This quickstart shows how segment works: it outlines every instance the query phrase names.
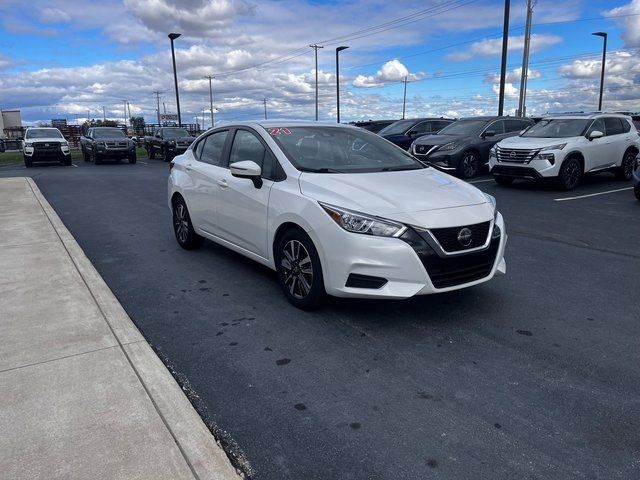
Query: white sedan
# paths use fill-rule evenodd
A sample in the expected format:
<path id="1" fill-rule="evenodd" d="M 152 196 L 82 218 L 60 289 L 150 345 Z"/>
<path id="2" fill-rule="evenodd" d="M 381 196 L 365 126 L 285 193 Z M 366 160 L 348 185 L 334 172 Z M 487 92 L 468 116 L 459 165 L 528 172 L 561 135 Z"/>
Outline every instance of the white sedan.
<path id="1" fill-rule="evenodd" d="M 275 270 L 284 293 L 290 302 L 300 308 L 318 307 L 326 294 L 343 297 L 401 298 L 460 289 L 488 281 L 498 272 L 505 273 L 506 265 L 503 256 L 507 237 L 502 216 L 496 209 L 495 200 L 471 185 L 423 164 L 406 152 L 374 134 L 355 127 L 307 122 L 240 122 L 203 133 L 186 152 L 172 160 L 168 183 L 168 194 L 176 239 L 184 249 L 198 248 L 205 238 L 225 246 Z"/>

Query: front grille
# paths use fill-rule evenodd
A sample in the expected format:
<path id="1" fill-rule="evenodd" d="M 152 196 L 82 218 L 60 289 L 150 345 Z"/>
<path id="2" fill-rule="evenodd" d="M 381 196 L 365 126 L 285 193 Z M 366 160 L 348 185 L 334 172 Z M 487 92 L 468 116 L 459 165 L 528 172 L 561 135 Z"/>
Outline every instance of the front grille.
<path id="1" fill-rule="evenodd" d="M 126 147 L 128 146 L 127 142 L 121 142 L 111 141 L 107 141 L 106 144 L 107 147 Z"/>
<path id="2" fill-rule="evenodd" d="M 37 142 L 33 143 L 34 154 L 41 156 L 54 156 L 59 154 L 61 150 L 60 149 L 60 143 L 56 142 Z"/>
<path id="3" fill-rule="evenodd" d="M 488 221 L 482 223 L 465 226 L 431 229 L 430 231 L 444 250 L 447 252 L 457 252 L 480 247 L 484 245 L 489 234 L 490 222 Z M 471 233 L 471 238 L 470 243 L 466 246 L 458 240 L 460 233 L 463 229 L 468 229 Z"/>
<path id="4" fill-rule="evenodd" d="M 494 175 L 498 175 L 508 177 L 519 178 L 540 179 L 541 177 L 540 173 L 534 169 L 530 167 L 519 167 L 503 165 L 495 165 L 490 172 Z"/>
<path id="5" fill-rule="evenodd" d="M 503 148 L 497 147 L 496 152 L 497 160 L 500 162 L 525 163 L 529 163 L 538 153 L 540 149 L 523 149 Z"/>

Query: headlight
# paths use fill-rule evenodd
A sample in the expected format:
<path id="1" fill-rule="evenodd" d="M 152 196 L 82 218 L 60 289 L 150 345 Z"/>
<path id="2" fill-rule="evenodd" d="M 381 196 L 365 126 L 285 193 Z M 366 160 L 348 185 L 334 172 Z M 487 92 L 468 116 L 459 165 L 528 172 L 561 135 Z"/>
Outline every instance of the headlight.
<path id="1" fill-rule="evenodd" d="M 539 151 L 542 152 L 554 150 L 562 150 L 567 144 L 568 143 L 564 143 L 562 144 L 558 144 L 545 147 L 544 147 Z"/>
<path id="2" fill-rule="evenodd" d="M 497 158 L 497 148 L 495 145 L 490 149 L 489 156 L 491 158 Z"/>
<path id="3" fill-rule="evenodd" d="M 24 142 L 24 147 L 31 147 L 34 145 L 30 142 Z"/>
<path id="4" fill-rule="evenodd" d="M 391 221 L 382 219 L 324 204 L 319 202 L 320 205 L 335 222 L 343 229 L 350 232 L 374 236 L 395 237 L 402 235 L 406 229 L 405 225 Z"/>
<path id="5" fill-rule="evenodd" d="M 69 146 L 68 142 L 64 141 L 65 142 L 61 142 L 61 146 L 63 147 L 67 147 Z"/>
<path id="6" fill-rule="evenodd" d="M 484 194 L 485 196 L 489 202 L 493 207 L 495 211 L 496 208 L 496 201 L 495 197 L 489 194 L 485 193 Z"/>
<path id="7" fill-rule="evenodd" d="M 449 142 L 451 143 L 448 143 L 439 148 L 440 151 L 450 151 L 455 149 L 458 147 L 458 143 L 454 142 Z"/>

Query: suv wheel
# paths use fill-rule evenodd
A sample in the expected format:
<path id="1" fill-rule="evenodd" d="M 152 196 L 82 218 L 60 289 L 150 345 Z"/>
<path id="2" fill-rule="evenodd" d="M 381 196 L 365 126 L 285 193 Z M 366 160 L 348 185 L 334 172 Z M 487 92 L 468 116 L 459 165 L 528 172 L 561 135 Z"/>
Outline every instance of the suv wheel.
<path id="1" fill-rule="evenodd" d="M 173 203 L 173 224 L 175 236 L 177 241 L 182 248 L 186 250 L 191 250 L 199 248 L 202 245 L 204 238 L 198 235 L 195 231 L 185 202 L 182 197 L 178 197 Z"/>
<path id="2" fill-rule="evenodd" d="M 632 178 L 634 166 L 636 155 L 633 151 L 627 151 L 624 156 L 620 167 L 617 168 L 615 172 L 616 178 L 620 180 L 624 180 L 628 181 Z"/>
<path id="3" fill-rule="evenodd" d="M 577 158 L 573 157 L 566 160 L 561 166 L 558 178 L 561 188 L 568 191 L 574 189 L 579 184 L 582 174 L 582 167 L 580 162 Z"/>
<path id="4" fill-rule="evenodd" d="M 165 162 L 170 162 L 173 158 L 173 157 L 166 147 L 164 148 L 163 149 L 163 158 Z"/>
<path id="5" fill-rule="evenodd" d="M 468 179 L 474 177 L 479 173 L 480 167 L 480 159 L 477 153 L 473 151 L 469 151 L 464 153 L 458 167 L 458 172 L 461 178 Z"/>
<path id="6" fill-rule="evenodd" d="M 494 179 L 497 184 L 503 186 L 508 186 L 512 184 L 514 180 L 514 178 L 500 175 L 494 175 Z"/>
<path id="7" fill-rule="evenodd" d="M 92 151 L 92 161 L 93 161 L 95 165 L 100 165 L 102 162 L 102 160 L 95 148 Z"/>
<path id="8" fill-rule="evenodd" d="M 137 161 L 137 157 L 135 153 L 128 156 L 128 160 L 130 164 L 135 164 Z"/>
<path id="9" fill-rule="evenodd" d="M 283 292 L 290 303 L 301 309 L 312 309 L 320 306 L 326 294 L 324 288 L 322 269 L 317 251 L 312 241 L 306 233 L 297 229 L 292 229 L 283 234 L 276 246 L 275 257 L 278 279 Z"/>
<path id="10" fill-rule="evenodd" d="M 148 157 L 150 159 L 155 159 L 155 153 L 154 149 L 152 145 L 149 145 L 147 149 Z"/>
<path id="11" fill-rule="evenodd" d="M 87 152 L 85 148 L 82 148 L 83 161 L 88 162 L 90 161 L 90 156 L 88 152 Z"/>
<path id="12" fill-rule="evenodd" d="M 71 166 L 72 164 L 72 159 L 70 154 L 69 156 L 65 156 L 61 162 L 64 166 Z"/>
<path id="13" fill-rule="evenodd" d="M 28 168 L 32 168 L 33 164 L 31 159 L 26 156 L 23 156 L 24 160 L 25 167 Z"/>
<path id="14" fill-rule="evenodd" d="M 636 183 L 634 187 L 634 193 L 638 201 L 640 201 L 640 182 L 638 183 Z"/>

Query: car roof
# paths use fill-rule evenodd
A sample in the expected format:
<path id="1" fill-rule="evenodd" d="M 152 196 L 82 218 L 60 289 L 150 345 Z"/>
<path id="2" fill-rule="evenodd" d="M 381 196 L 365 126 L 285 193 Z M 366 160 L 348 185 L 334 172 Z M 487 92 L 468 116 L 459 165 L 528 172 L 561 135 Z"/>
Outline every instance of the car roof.
<path id="1" fill-rule="evenodd" d="M 475 120 L 490 121 L 502 119 L 513 120 L 532 120 L 531 118 L 527 117 L 502 116 L 477 116 L 473 117 L 465 117 L 458 119 L 461 120 Z"/>
<path id="2" fill-rule="evenodd" d="M 568 113 L 564 114 L 560 113 L 556 114 L 549 114 L 544 116 L 543 119 L 561 118 L 566 119 L 584 119 L 588 120 L 600 118 L 605 117 L 613 117 L 617 118 L 626 119 L 631 118 L 627 115 L 618 113 L 596 112 L 592 112 L 590 113 Z"/>

